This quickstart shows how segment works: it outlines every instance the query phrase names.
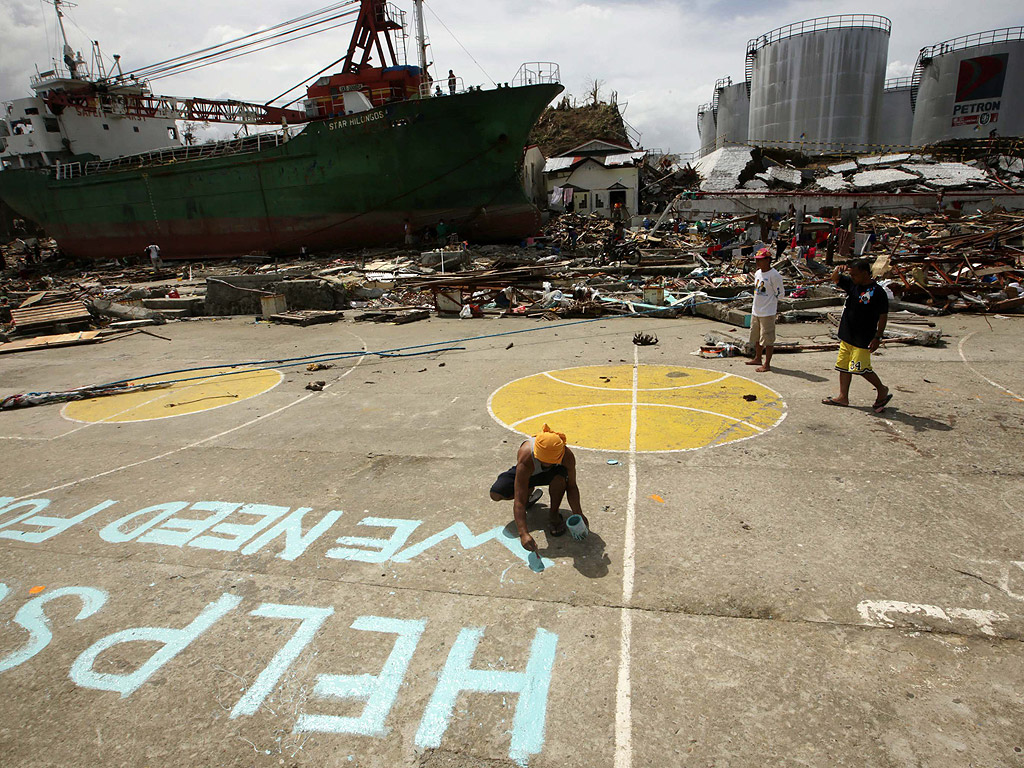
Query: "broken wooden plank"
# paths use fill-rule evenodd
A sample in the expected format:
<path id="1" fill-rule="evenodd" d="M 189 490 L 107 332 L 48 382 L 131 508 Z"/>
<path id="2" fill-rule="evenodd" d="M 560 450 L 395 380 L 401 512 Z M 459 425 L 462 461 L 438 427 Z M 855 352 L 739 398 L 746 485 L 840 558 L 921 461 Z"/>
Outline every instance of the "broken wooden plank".
<path id="1" fill-rule="evenodd" d="M 28 351 L 93 343 L 100 341 L 100 331 L 85 331 L 83 332 L 43 336 L 0 344 L 0 354 Z"/>

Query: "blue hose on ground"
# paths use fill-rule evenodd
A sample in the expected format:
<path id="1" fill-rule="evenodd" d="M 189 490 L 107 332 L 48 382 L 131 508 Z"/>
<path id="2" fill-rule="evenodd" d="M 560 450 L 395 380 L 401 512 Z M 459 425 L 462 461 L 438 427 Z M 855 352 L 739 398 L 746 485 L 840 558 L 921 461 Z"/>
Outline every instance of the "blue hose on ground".
<path id="1" fill-rule="evenodd" d="M 0 400 L 0 411 L 53 402 L 63 402 L 128 392 L 138 389 L 148 389 L 236 374 L 243 371 L 234 370 L 205 375 L 149 382 L 144 380 L 165 376 L 228 368 L 234 369 L 245 368 L 247 373 L 370 356 L 385 358 L 411 357 L 449 351 L 465 350 L 463 346 L 444 346 L 528 333 L 544 331 L 618 319 L 642 317 L 667 310 L 672 307 L 659 307 L 643 311 L 609 317 L 605 316 L 462 338 L 375 351 L 366 350 L 322 353 L 300 357 L 192 367 L 162 372 L 85 387 L 65 392 L 34 392 L 11 396 Z M 727 301 L 735 301 L 735 297 L 722 299 L 709 297 L 706 301 L 687 303 L 688 307 Z"/>

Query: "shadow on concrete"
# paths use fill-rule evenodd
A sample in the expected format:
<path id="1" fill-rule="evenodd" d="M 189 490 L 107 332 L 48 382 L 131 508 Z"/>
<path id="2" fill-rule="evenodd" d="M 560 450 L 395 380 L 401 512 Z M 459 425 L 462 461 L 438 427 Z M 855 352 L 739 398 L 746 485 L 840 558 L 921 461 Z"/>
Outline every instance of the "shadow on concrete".
<path id="1" fill-rule="evenodd" d="M 780 368 L 773 364 L 770 373 L 764 375 L 768 376 L 775 374 L 797 378 L 812 382 L 818 383 L 830 381 L 832 379 L 803 371 Z"/>
<path id="2" fill-rule="evenodd" d="M 574 540 L 568 532 L 559 537 L 552 537 L 547 533 L 550 510 L 547 506 L 535 505 L 527 511 L 527 524 L 531 534 L 537 540 L 537 532 L 544 531 L 544 538 L 548 543 L 547 547 L 538 546 L 538 556 L 554 561 L 572 558 L 573 566 L 581 575 L 591 579 L 602 578 L 608 575 L 611 560 L 606 550 L 606 544 L 603 538 L 593 530 L 581 541 Z M 514 519 L 505 527 L 506 535 L 512 538 L 519 539 Z"/>
<path id="3" fill-rule="evenodd" d="M 848 407 L 863 412 L 867 414 L 909 426 L 917 432 L 930 431 L 948 432 L 953 430 L 953 426 L 948 423 L 922 416 L 917 416 L 902 412 L 890 405 L 880 414 L 876 414 L 870 406 L 856 406 L 852 405 Z"/>

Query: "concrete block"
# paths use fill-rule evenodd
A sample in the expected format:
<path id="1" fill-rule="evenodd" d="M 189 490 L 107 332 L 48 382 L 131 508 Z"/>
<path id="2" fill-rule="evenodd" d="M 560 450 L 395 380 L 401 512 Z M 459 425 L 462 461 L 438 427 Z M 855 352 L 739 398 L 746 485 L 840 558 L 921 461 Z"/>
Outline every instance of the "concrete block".
<path id="1" fill-rule="evenodd" d="M 168 298 L 154 298 L 141 300 L 143 307 L 160 311 L 167 316 L 199 316 L 204 315 L 205 303 L 205 298 L 198 297 Z M 172 311 L 179 314 L 171 315 Z"/>
<path id="2" fill-rule="evenodd" d="M 892 154 L 858 158 L 857 162 L 861 168 L 877 168 L 885 166 L 892 166 L 909 161 L 912 156 L 908 153 L 900 153 L 898 154 Z"/>
<path id="3" fill-rule="evenodd" d="M 780 185 L 794 188 L 800 186 L 803 182 L 803 173 L 799 170 L 780 166 L 776 166 L 768 169 L 767 175 L 772 182 Z"/>
<path id="4" fill-rule="evenodd" d="M 855 191 L 861 192 L 879 190 L 893 190 L 920 183 L 921 179 L 918 175 L 895 169 L 883 169 L 879 170 L 862 171 L 854 175 L 851 179 L 851 183 Z"/>
<path id="5" fill-rule="evenodd" d="M 841 192 L 851 190 L 851 184 L 841 175 L 837 174 L 823 177 L 816 180 L 816 186 L 824 191 L 833 192 Z"/>
<path id="6" fill-rule="evenodd" d="M 828 166 L 828 171 L 833 174 L 844 174 L 856 172 L 859 168 L 857 162 L 853 161 L 849 161 L 849 162 Z"/>
<path id="7" fill-rule="evenodd" d="M 1013 157 L 1001 156 L 998 161 L 998 165 L 999 169 L 1005 172 L 1017 175 L 1024 175 L 1024 159 L 1017 157 Z"/>
<path id="8" fill-rule="evenodd" d="M 700 187 L 701 191 L 726 191 L 735 189 L 740 186 L 739 178 L 752 162 L 753 152 L 750 147 L 741 147 L 729 146 L 717 150 L 700 159 L 694 167 L 702 179 Z"/>
<path id="9" fill-rule="evenodd" d="M 748 181 L 743 184 L 743 188 L 749 190 L 766 190 L 770 187 L 766 182 L 758 178 L 756 178 Z"/>
<path id="10" fill-rule="evenodd" d="M 987 186 L 991 180 L 983 170 L 960 163 L 951 162 L 949 163 L 919 164 L 904 164 L 899 167 L 906 171 L 919 174 L 928 186 L 941 189 L 969 188 L 975 186 Z"/>
<path id="11" fill-rule="evenodd" d="M 262 315 L 261 297 L 276 293 L 285 295 L 288 308 L 295 310 L 328 310 L 343 309 L 347 307 L 347 300 L 344 290 L 319 279 L 293 280 L 285 281 L 274 275 L 239 275 L 207 279 L 207 292 L 205 300 L 206 315 L 221 316 L 247 314 Z"/>

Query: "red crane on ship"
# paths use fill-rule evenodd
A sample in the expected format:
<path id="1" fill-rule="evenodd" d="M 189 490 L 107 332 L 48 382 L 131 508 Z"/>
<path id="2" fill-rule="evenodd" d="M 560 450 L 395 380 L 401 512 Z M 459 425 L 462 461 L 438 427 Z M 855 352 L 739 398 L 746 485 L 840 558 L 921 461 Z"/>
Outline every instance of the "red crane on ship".
<path id="1" fill-rule="evenodd" d="M 72 107 L 82 114 L 110 113 L 135 118 L 159 117 L 201 122 L 243 123 L 258 125 L 295 124 L 345 114 L 343 92 L 360 90 L 375 107 L 421 95 L 422 68 L 400 64 L 392 33 L 404 34 L 404 26 L 399 20 L 402 12 L 384 0 L 362 0 L 346 55 L 323 70 L 318 75 L 341 63 L 341 72 L 320 78 L 306 90 L 311 107 L 305 111 L 240 101 L 154 95 L 143 90 L 141 81 L 135 80 L 108 83 L 76 78 L 62 88 L 49 91 L 44 97 L 51 112 L 57 115 Z M 376 67 L 370 63 L 376 53 L 379 63 Z"/>

